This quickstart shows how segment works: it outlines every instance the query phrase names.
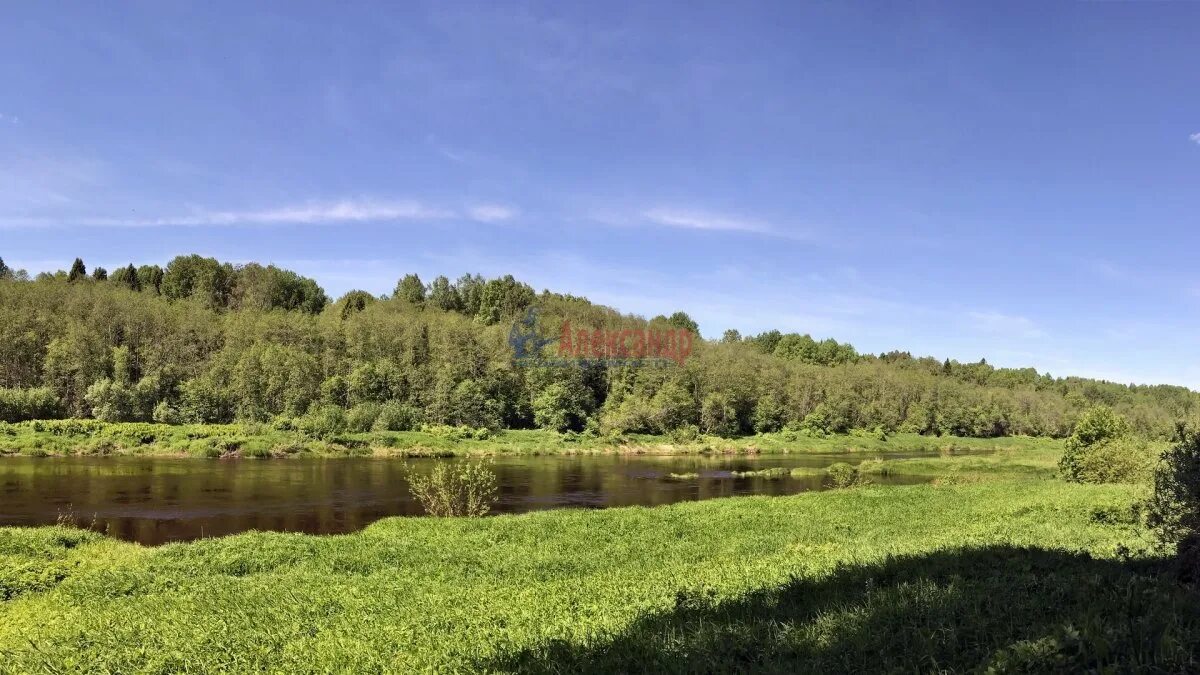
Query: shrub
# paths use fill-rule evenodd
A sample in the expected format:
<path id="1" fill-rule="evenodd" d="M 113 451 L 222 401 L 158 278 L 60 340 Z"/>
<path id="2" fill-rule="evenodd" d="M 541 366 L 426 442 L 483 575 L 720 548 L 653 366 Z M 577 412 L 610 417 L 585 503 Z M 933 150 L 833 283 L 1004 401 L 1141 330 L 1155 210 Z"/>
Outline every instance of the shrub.
<path id="1" fill-rule="evenodd" d="M 1065 443 L 1064 453 L 1058 464 L 1063 478 L 1071 482 L 1092 483 L 1133 482 L 1145 477 L 1149 470 L 1149 457 L 1143 446 L 1129 436 L 1130 429 L 1127 420 L 1106 407 L 1097 407 L 1087 410 L 1077 423 L 1072 434 Z"/>
<path id="2" fill-rule="evenodd" d="M 372 428 L 376 431 L 409 431 L 416 427 L 420 418 L 420 411 L 409 405 L 393 399 L 383 404 Z"/>
<path id="3" fill-rule="evenodd" d="M 0 388 L 0 421 L 7 422 L 17 422 L 38 419 L 53 419 L 61 416 L 61 409 L 58 398 L 50 388 L 43 387 L 26 389 L 12 388 Z"/>
<path id="4" fill-rule="evenodd" d="M 463 425 L 458 426 L 440 425 L 422 425 L 420 429 L 423 433 L 428 433 L 437 437 L 455 441 L 468 440 L 486 440 L 491 437 L 491 430 L 485 427 L 475 428 Z"/>
<path id="5" fill-rule="evenodd" d="M 700 436 L 700 430 L 696 425 L 686 424 L 673 430 L 668 433 L 668 437 L 675 443 L 686 443 L 698 440 Z"/>
<path id="6" fill-rule="evenodd" d="M 380 415 L 382 408 L 381 404 L 368 402 L 356 405 L 348 411 L 346 418 L 348 430 L 355 432 L 365 432 L 371 430 Z"/>
<path id="7" fill-rule="evenodd" d="M 341 407 L 333 405 L 325 405 L 315 407 L 297 421 L 297 427 L 303 433 L 311 437 L 321 439 L 329 439 L 345 431 L 347 427 L 346 414 Z"/>
<path id="8" fill-rule="evenodd" d="M 155 406 L 152 415 L 153 421 L 160 424 L 175 425 L 182 423 L 182 417 L 178 410 L 166 401 L 162 401 Z"/>
<path id="9" fill-rule="evenodd" d="M 532 400 L 532 407 L 535 423 L 538 427 L 562 432 L 571 430 L 577 431 L 583 428 L 586 422 L 589 410 L 592 406 L 591 395 L 587 388 L 577 381 L 551 383 Z"/>
<path id="10" fill-rule="evenodd" d="M 730 437 L 736 434 L 738 430 L 737 412 L 727 395 L 714 391 L 703 398 L 700 413 L 700 425 L 706 433 L 722 437 Z"/>
<path id="11" fill-rule="evenodd" d="M 487 515 L 498 498 L 498 484 L 496 475 L 490 467 L 481 462 L 465 461 L 459 462 L 439 461 L 430 474 L 426 476 L 412 472 L 408 473 L 409 490 L 429 515 L 441 517 L 461 516 L 478 517 Z"/>
<path id="12" fill-rule="evenodd" d="M 1060 465 L 1066 479 L 1082 483 L 1129 483 L 1142 481 L 1148 477 L 1151 471 L 1151 457 L 1144 443 L 1132 438 L 1124 438 L 1102 442 L 1081 448 L 1070 454 L 1065 453 Z"/>
<path id="13" fill-rule="evenodd" d="M 828 467 L 826 470 L 827 481 L 830 487 L 837 489 L 847 488 L 865 485 L 869 482 L 863 474 L 855 467 L 845 462 L 837 462 Z"/>
<path id="14" fill-rule="evenodd" d="M 1200 433 L 1193 431 L 1183 431 L 1177 444 L 1164 453 L 1154 473 L 1153 493 L 1147 505 L 1147 523 L 1163 544 L 1175 547 L 1179 558 L 1181 576 L 1188 581 L 1200 581 Z"/>

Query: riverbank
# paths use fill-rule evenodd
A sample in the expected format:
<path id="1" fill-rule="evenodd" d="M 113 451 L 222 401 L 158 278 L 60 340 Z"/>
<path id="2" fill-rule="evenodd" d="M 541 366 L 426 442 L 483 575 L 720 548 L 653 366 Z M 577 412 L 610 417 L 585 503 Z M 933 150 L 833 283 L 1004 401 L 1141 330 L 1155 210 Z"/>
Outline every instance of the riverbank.
<path id="1" fill-rule="evenodd" d="M 264 424 L 197 425 L 165 425 L 142 423 L 107 423 L 94 420 L 52 420 L 0 425 L 0 455 L 53 456 L 153 455 L 208 458 L 225 457 L 264 458 L 298 456 L 362 456 L 401 457 L 572 454 L 645 454 L 656 455 L 832 453 L 856 452 L 877 453 L 901 452 L 976 453 L 992 450 L 1061 451 L 1061 441 L 1043 438 L 1013 437 L 987 439 L 921 436 L 914 434 L 881 435 L 865 433 L 820 436 L 783 432 L 728 439 L 704 435 L 689 439 L 634 434 L 610 437 L 537 430 L 494 431 L 449 427 L 427 427 L 421 431 L 344 433 L 318 438 L 293 429 L 277 429 Z"/>
<path id="2" fill-rule="evenodd" d="M 1131 510 L 1142 493 L 1137 487 L 1072 485 L 1053 480 L 993 480 L 978 484 L 858 488 L 784 497 L 752 497 L 600 511 L 564 510 L 481 519 L 389 518 L 353 534 L 324 537 L 259 532 L 148 549 L 68 527 L 0 530 L 0 672 L 86 669 L 105 672 L 262 671 L 286 672 L 468 670 L 541 672 L 769 670 L 773 671 L 1076 670 L 1105 668 L 1184 672 L 1200 665 L 1200 605 L 1195 594 L 1156 574 L 1157 559 Z"/>

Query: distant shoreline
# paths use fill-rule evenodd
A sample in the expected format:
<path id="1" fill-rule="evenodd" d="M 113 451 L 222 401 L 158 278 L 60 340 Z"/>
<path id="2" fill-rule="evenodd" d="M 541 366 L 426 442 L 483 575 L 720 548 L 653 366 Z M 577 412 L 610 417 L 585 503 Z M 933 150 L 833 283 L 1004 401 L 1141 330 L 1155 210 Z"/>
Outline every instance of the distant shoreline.
<path id="1" fill-rule="evenodd" d="M 869 432 L 819 436 L 785 432 L 730 438 L 703 436 L 689 439 L 635 434 L 608 437 L 537 430 L 488 431 L 457 427 L 428 427 L 422 431 L 344 433 L 318 439 L 293 430 L 278 430 L 262 424 L 192 425 L 167 425 L 144 423 L 106 423 L 93 420 L 58 420 L 9 424 L 0 429 L 0 456 L 62 457 L 67 456 L 155 456 L 189 458 L 284 458 L 298 456 L 337 457 L 438 457 L 516 455 L 746 455 L 846 453 L 933 452 L 950 453 L 1009 448 L 1061 448 L 1061 440 L 1030 437 L 971 438 L 909 434 L 876 435 Z"/>

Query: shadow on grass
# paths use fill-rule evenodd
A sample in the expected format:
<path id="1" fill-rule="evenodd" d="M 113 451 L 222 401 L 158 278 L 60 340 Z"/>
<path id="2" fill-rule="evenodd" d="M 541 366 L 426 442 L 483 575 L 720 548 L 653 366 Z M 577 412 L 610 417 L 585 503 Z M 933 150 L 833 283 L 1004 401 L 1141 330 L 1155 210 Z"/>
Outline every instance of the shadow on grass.
<path id="1" fill-rule="evenodd" d="M 1200 672 L 1200 594 L 1182 587 L 1149 563 L 1129 564 L 1040 549 L 993 547 L 894 558 L 876 565 L 845 567 L 820 580 L 796 579 L 780 588 L 756 592 L 735 601 L 714 602 L 703 590 L 678 594 L 674 610 L 640 619 L 611 641 L 581 646 L 558 641 L 479 666 L 487 669 L 537 673 L 596 672 L 960 672 L 965 671 L 1038 672 L 1103 670 L 1154 672 Z"/>

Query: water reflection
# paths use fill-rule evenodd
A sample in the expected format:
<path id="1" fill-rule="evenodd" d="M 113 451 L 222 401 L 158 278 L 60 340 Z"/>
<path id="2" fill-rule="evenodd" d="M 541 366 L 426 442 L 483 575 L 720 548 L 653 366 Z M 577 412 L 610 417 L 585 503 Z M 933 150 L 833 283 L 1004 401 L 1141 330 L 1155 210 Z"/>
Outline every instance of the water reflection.
<path id="1" fill-rule="evenodd" d="M 318 533 L 341 533 L 357 530 L 382 517 L 423 513 L 408 491 L 406 472 L 428 472 L 435 463 L 460 460 L 419 459 L 319 458 L 276 460 L 210 460 L 118 457 L 114 458 L 0 458 L 0 525 L 50 525 L 63 516 L 123 539 L 151 544 L 229 534 L 253 529 Z M 653 505 L 739 495 L 779 495 L 821 489 L 820 476 L 770 478 L 733 476 L 731 472 L 778 467 L 823 468 L 847 455 L 790 455 L 755 457 L 657 457 L 635 456 L 507 457 L 494 459 L 501 490 L 499 512 L 517 512 L 560 507 L 598 508 L 633 505 Z M 875 482 L 894 483 L 921 481 L 887 476 Z M 670 480 L 670 474 L 699 474 L 698 479 Z M 870 456 L 854 455 L 851 464 Z"/>

